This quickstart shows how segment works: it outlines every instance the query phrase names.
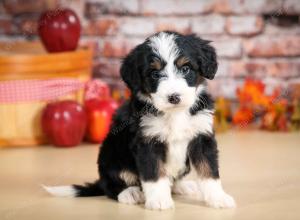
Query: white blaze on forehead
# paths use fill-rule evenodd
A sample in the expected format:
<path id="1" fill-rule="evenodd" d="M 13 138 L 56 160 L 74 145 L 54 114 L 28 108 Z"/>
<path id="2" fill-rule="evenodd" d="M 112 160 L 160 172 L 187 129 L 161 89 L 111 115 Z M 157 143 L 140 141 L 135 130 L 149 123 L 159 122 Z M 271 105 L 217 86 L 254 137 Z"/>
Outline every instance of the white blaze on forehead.
<path id="1" fill-rule="evenodd" d="M 170 34 L 163 32 L 162 32 L 157 35 L 150 38 L 150 45 L 153 49 L 154 52 L 160 57 L 164 59 L 167 63 L 167 65 L 169 64 L 173 64 L 175 59 L 179 56 L 179 50 L 175 42 L 176 37 L 174 34 Z"/>

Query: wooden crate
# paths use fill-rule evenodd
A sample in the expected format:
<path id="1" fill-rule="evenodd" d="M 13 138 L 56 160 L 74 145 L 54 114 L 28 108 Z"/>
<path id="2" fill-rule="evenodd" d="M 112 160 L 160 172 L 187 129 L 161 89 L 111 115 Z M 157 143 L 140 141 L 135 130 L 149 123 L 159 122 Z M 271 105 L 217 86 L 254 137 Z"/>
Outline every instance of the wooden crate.
<path id="1" fill-rule="evenodd" d="M 90 49 L 86 48 L 81 48 L 76 51 L 57 53 L 47 53 L 41 44 L 37 42 L 23 43 L 13 42 L 8 44 L 0 43 L 0 82 L 15 80 L 27 80 L 34 79 L 43 80 L 64 78 L 77 79 L 84 83 L 91 78 L 92 58 L 92 53 Z M 29 102 L 7 103 L 0 103 L 0 146 L 22 146 L 43 144 L 47 142 L 42 132 L 40 123 L 41 111 L 47 103 L 46 101 L 33 101 Z M 83 89 L 63 97 L 58 97 L 59 100 L 66 99 L 76 100 L 82 103 L 83 95 Z"/>

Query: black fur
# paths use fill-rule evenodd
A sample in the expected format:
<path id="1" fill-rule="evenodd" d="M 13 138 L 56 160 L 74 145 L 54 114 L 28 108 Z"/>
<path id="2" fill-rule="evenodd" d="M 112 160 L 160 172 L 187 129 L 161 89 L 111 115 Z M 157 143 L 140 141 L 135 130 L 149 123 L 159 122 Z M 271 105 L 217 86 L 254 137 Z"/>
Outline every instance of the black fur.
<path id="1" fill-rule="evenodd" d="M 120 71 L 121 72 L 121 76 L 123 80 L 127 85 L 132 92 L 136 93 L 142 89 L 143 74 L 148 67 L 148 59 L 150 59 L 150 47 L 145 44 L 141 44 L 131 51 L 131 53 L 124 59 L 123 64 Z"/>
<path id="2" fill-rule="evenodd" d="M 148 138 L 143 136 L 140 125 L 141 117 L 148 113 L 157 116 L 165 113 L 161 112 L 152 105 L 138 97 L 139 91 L 146 96 L 156 91 L 158 80 L 153 77 L 153 71 L 150 64 L 154 55 L 147 42 L 136 47 L 125 59 L 121 68 L 121 74 L 122 78 L 132 92 L 132 96 L 130 100 L 123 105 L 117 112 L 114 117 L 110 132 L 100 148 L 100 152 L 98 160 L 99 180 L 94 183 L 83 186 L 74 186 L 78 192 L 78 196 L 106 195 L 113 199 L 117 199 L 118 194 L 129 185 L 120 177 L 120 173 L 125 170 L 137 176 L 138 181 L 135 185 L 141 186 L 140 180 L 145 181 L 154 181 L 164 174 L 163 166 L 166 161 L 166 156 L 168 148 L 167 144 L 155 138 Z M 193 35 L 184 36 L 173 32 L 168 33 L 177 35 L 176 41 L 182 55 L 188 57 L 191 62 L 192 69 L 190 73 L 186 78 L 189 86 L 196 86 L 200 83 L 205 83 L 202 77 L 213 79 L 217 69 L 217 64 L 215 50 L 207 44 L 210 42 L 200 39 Z M 200 162 L 206 161 L 211 171 L 211 177 L 215 178 L 219 178 L 218 167 L 218 158 L 217 145 L 213 134 L 199 135 L 190 141 L 186 161 L 186 166 L 178 175 L 175 180 L 181 178 L 190 171 L 190 164 L 196 167 Z M 210 96 L 205 92 L 199 94 L 199 100 L 189 109 L 192 116 L 205 109 L 213 110 L 213 102 Z M 162 65 L 166 61 L 161 61 Z"/>
<path id="3" fill-rule="evenodd" d="M 196 167 L 202 163 L 207 163 L 208 166 L 210 170 L 209 171 L 210 177 L 217 178 L 219 178 L 218 163 L 218 156 L 217 143 L 214 137 L 201 134 L 200 134 L 192 140 L 189 144 L 188 149 L 189 147 L 189 157 L 191 161 L 192 164 Z"/>
<path id="4" fill-rule="evenodd" d="M 75 196 L 80 197 L 98 196 L 100 196 L 104 195 L 104 191 L 101 189 L 103 188 L 99 180 L 96 181 L 92 183 L 86 183 L 86 184 L 82 186 L 83 185 L 74 185 L 72 186 L 76 189 L 77 195 Z"/>
<path id="5" fill-rule="evenodd" d="M 200 75 L 208 79 L 213 79 L 216 73 L 218 68 L 217 57 L 215 50 L 212 46 L 209 45 L 210 41 L 204 40 L 195 36 L 196 35 L 189 35 L 185 36 L 179 35 L 176 40 L 177 46 L 178 44 L 181 51 L 182 55 L 189 57 L 194 67 Z"/>
<path id="6" fill-rule="evenodd" d="M 143 139 L 142 135 L 138 135 L 138 139 L 135 144 L 136 150 L 136 161 L 140 178 L 144 181 L 155 181 L 159 178 L 161 170 L 160 163 L 165 163 L 166 161 L 166 154 L 167 146 L 166 144 L 155 139 L 147 140 Z"/>
<path id="7" fill-rule="evenodd" d="M 194 106 L 191 107 L 190 110 L 191 115 L 195 115 L 198 112 L 205 109 L 212 110 L 213 110 L 214 106 L 214 103 L 210 95 L 205 92 L 201 94 L 200 94 L 198 99 L 194 105 Z"/>

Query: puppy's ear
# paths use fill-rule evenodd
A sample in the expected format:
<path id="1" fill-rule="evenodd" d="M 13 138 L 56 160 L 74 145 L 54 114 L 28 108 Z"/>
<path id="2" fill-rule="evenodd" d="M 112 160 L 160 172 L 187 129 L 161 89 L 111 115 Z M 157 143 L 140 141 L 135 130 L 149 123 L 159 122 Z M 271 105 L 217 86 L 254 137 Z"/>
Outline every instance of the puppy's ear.
<path id="1" fill-rule="evenodd" d="M 139 45 L 128 54 L 123 61 L 120 72 L 121 72 L 121 76 L 123 80 L 131 91 L 131 92 L 135 94 L 140 90 L 141 84 L 141 79 L 139 61 L 140 57 L 140 49 L 141 45 Z"/>
<path id="2" fill-rule="evenodd" d="M 204 40 L 194 35 L 188 35 L 187 37 L 186 35 L 186 39 L 185 43 L 189 44 L 190 48 L 193 52 L 192 53 L 193 58 L 196 59 L 198 71 L 200 75 L 208 79 L 213 79 L 216 73 L 218 68 L 217 57 L 215 49 L 211 46 L 209 45 L 210 41 Z"/>

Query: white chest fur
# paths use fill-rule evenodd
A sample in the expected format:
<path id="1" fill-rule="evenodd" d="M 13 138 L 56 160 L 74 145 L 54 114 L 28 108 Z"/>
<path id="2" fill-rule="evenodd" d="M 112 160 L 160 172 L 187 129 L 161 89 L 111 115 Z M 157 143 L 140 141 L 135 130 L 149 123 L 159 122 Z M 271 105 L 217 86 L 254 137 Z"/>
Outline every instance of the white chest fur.
<path id="1" fill-rule="evenodd" d="M 205 110 L 197 113 L 196 115 L 192 116 L 186 111 L 175 111 L 159 116 L 150 115 L 146 115 L 141 118 L 141 123 L 143 135 L 147 137 L 153 137 L 157 138 L 161 141 L 167 143 L 168 146 L 167 159 L 165 166 L 166 171 L 169 176 L 176 177 L 179 173 L 185 166 L 187 151 L 188 144 L 197 134 L 204 133 L 212 133 L 212 128 L 213 120 L 212 111 Z"/>

